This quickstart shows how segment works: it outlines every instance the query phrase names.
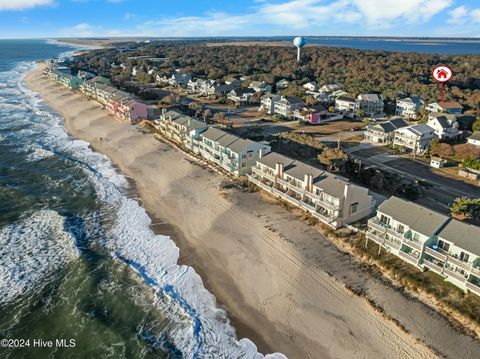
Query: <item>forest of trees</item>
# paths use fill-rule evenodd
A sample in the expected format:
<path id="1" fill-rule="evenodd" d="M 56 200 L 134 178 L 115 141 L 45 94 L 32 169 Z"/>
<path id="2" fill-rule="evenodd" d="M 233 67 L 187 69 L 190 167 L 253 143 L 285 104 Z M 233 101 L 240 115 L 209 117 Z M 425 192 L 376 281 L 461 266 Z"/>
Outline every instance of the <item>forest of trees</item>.
<path id="1" fill-rule="evenodd" d="M 381 51 L 368 51 L 342 48 L 308 47 L 304 49 L 302 63 L 296 64 L 296 51 L 293 47 L 253 46 L 219 46 L 211 47 L 201 42 L 187 42 L 154 42 L 138 45 L 136 52 L 120 53 L 112 49 L 98 50 L 79 56 L 76 61 L 75 67 L 92 70 L 100 74 L 110 76 L 118 82 L 130 80 L 132 66 L 140 67 L 140 74 L 136 77 L 144 82 L 152 82 L 154 77 L 144 73 L 150 64 L 144 60 L 129 59 L 130 57 L 145 55 L 170 59 L 159 67 L 158 74 L 170 74 L 176 69 L 180 69 L 195 76 L 221 80 L 230 75 L 250 76 L 251 80 L 263 80 L 272 83 L 282 78 L 298 81 L 316 80 L 319 84 L 338 83 L 347 91 L 354 95 L 371 92 L 382 93 L 388 101 L 410 95 L 417 95 L 427 102 L 437 100 L 439 96 L 439 87 L 431 77 L 431 71 L 438 64 L 448 64 L 453 70 L 455 75 L 447 87 L 447 100 L 456 100 L 464 105 L 467 113 L 480 115 L 480 55 L 442 55 L 411 53 L 400 53 Z M 109 67 L 113 63 L 127 65 L 125 69 Z"/>

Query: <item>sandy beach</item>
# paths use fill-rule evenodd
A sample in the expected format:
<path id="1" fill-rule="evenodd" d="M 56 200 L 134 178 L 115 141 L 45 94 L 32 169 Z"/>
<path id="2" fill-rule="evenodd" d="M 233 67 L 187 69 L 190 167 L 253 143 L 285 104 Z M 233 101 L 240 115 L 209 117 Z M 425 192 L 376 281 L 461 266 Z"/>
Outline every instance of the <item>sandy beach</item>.
<path id="1" fill-rule="evenodd" d="M 480 358 L 480 342 L 456 330 L 446 319 L 423 303 L 403 294 L 349 255 L 341 252 L 328 240 L 287 210 L 260 194 L 220 189 L 219 185 L 225 178 L 192 162 L 181 152 L 128 124 L 118 122 L 97 104 L 56 85 L 41 74 L 38 68 L 27 75 L 26 82 L 30 89 L 39 93 L 49 106 L 63 115 L 68 132 L 75 137 L 89 142 L 94 150 L 105 153 L 124 174 L 133 178 L 144 205 L 158 223 L 168 224 L 169 232 L 179 247 L 183 264 L 191 265 L 201 276 L 206 286 L 216 297 L 220 305 L 228 312 L 239 338 L 246 337 L 254 341 L 263 353 L 282 352 L 290 358 L 402 358 L 435 358 L 434 351 L 448 358 Z M 367 300 L 352 293 L 347 287 L 363 293 L 383 311 L 383 315 L 371 307 Z"/>

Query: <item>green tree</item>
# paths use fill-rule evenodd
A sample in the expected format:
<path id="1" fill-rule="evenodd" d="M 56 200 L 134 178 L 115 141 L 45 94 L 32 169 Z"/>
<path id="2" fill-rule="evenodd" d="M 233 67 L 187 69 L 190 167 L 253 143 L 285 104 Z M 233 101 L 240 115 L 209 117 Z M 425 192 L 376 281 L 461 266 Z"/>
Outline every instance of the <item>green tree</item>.
<path id="1" fill-rule="evenodd" d="M 344 168 L 347 160 L 348 156 L 342 149 L 325 147 L 321 153 L 317 157 L 320 163 L 326 166 L 329 170 L 336 169 L 340 169 Z"/>
<path id="2" fill-rule="evenodd" d="M 472 130 L 475 131 L 480 131 L 480 119 L 477 119 L 472 125 Z"/>
<path id="3" fill-rule="evenodd" d="M 450 209 L 451 209 L 452 213 L 463 215 L 467 217 L 476 219 L 480 218 L 480 198 L 458 197 L 460 198 L 456 198 Z"/>
<path id="4" fill-rule="evenodd" d="M 437 155 L 437 152 L 439 144 L 439 139 L 437 138 L 435 138 L 431 141 L 429 149 L 429 154 L 430 156 L 434 156 Z"/>

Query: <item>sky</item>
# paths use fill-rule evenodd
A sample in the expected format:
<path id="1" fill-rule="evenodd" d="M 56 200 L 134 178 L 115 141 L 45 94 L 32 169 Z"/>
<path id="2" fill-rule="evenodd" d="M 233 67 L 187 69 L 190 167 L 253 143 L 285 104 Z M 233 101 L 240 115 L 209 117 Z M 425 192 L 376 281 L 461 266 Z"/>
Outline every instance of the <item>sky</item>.
<path id="1" fill-rule="evenodd" d="M 480 37 L 480 0 L 242 0 L 83 0 L 0 0 L 0 38 L 92 37 L 133 36 L 155 37 L 242 36 L 280 36 L 303 35 L 330 36 L 334 35 L 385 36 Z"/>

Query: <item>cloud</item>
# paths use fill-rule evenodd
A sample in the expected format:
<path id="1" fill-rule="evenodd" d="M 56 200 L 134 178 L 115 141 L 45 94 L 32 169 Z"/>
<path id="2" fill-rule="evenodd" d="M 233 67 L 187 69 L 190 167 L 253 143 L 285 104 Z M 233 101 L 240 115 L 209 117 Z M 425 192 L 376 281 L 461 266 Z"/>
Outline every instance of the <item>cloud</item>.
<path id="1" fill-rule="evenodd" d="M 53 4 L 53 0 L 0 0 L 0 11 L 3 10 L 22 10 L 39 6 L 51 5 Z"/>
<path id="2" fill-rule="evenodd" d="M 474 25 L 480 22 L 480 8 L 475 9 L 471 9 L 465 6 L 459 6 L 451 11 L 449 19 L 448 18 L 447 23 L 455 25 L 463 25 L 467 24 L 470 25 Z"/>
<path id="3" fill-rule="evenodd" d="M 66 36 L 79 37 L 87 37 L 96 35 L 100 32 L 101 28 L 94 26 L 91 25 L 87 23 L 80 23 L 72 27 L 65 29 L 62 31 L 62 35 Z"/>

